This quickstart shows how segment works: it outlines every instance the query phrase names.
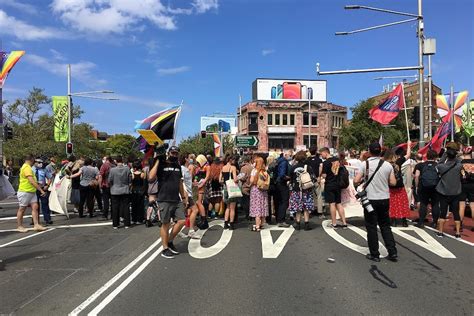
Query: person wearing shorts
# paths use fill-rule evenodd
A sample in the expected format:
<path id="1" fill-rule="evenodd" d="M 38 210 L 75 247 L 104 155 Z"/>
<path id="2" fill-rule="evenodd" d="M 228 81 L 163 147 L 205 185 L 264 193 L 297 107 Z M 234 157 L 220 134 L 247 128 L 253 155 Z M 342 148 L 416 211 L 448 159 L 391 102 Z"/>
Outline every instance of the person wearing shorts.
<path id="1" fill-rule="evenodd" d="M 196 231 L 195 232 L 196 218 L 199 210 L 193 199 L 193 173 L 194 169 L 192 164 L 190 163 L 190 159 L 188 155 L 180 155 L 179 161 L 181 166 L 181 170 L 183 177 L 183 182 L 188 199 L 187 208 L 187 214 L 189 218 L 189 230 L 187 235 L 182 236 L 192 238 L 197 238 Z"/>
<path id="2" fill-rule="evenodd" d="M 177 146 L 171 146 L 168 152 L 168 158 L 161 156 L 157 156 L 149 175 L 149 178 L 156 178 L 159 184 L 158 188 L 157 199 L 159 220 L 161 221 L 161 228 L 160 233 L 162 240 L 163 250 L 161 254 L 163 258 L 171 259 L 179 253 L 173 243 L 174 238 L 181 230 L 185 223 L 185 209 L 188 202 L 188 195 L 184 189 L 183 180 L 183 175 L 178 161 L 179 149 Z M 174 218 L 176 223 L 173 227 L 170 235 L 169 231 L 171 218 Z"/>
<path id="3" fill-rule="evenodd" d="M 322 171 L 320 175 L 320 179 L 323 178 L 325 179 L 325 186 L 324 190 L 325 198 L 325 202 L 329 204 L 331 217 L 331 222 L 330 226 L 335 229 L 341 227 L 345 229 L 347 228 L 344 209 L 341 203 L 341 189 L 338 183 L 338 173 L 341 166 L 339 159 L 336 157 L 330 157 L 329 149 L 325 147 L 320 150 L 321 157 L 326 160 L 323 163 Z M 342 222 L 342 225 L 337 224 L 336 217 L 336 212 L 338 213 Z M 321 180 L 318 182 L 321 183 Z"/>
<path id="4" fill-rule="evenodd" d="M 19 186 L 17 196 L 19 203 L 19 208 L 17 214 L 17 231 L 24 233 L 28 231 L 23 225 L 23 219 L 24 213 L 27 207 L 31 207 L 32 211 L 32 217 L 35 231 L 43 231 L 47 229 L 39 224 L 39 216 L 38 212 L 39 208 L 38 199 L 36 193 L 37 189 L 40 192 L 41 196 L 45 196 L 46 194 L 38 184 L 34 173 L 33 172 L 32 167 L 34 163 L 34 158 L 31 154 L 24 158 L 26 159 L 20 170 L 19 181 Z"/>

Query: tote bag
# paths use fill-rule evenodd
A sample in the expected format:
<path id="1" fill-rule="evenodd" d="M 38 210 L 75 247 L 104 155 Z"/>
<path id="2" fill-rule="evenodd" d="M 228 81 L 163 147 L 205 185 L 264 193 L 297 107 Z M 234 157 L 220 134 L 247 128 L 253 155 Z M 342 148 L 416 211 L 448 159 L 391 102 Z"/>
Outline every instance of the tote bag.
<path id="1" fill-rule="evenodd" d="M 242 197 L 242 193 L 237 183 L 235 183 L 233 179 L 230 179 L 225 182 L 227 191 L 228 193 L 228 198 L 238 198 Z"/>

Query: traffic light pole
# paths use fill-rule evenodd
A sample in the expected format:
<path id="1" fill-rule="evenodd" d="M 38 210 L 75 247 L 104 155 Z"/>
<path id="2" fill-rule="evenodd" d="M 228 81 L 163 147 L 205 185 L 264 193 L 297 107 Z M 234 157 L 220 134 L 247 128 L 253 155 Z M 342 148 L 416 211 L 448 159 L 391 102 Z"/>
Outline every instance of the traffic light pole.
<path id="1" fill-rule="evenodd" d="M 68 143 L 71 143 L 72 141 L 72 130 L 71 132 L 72 126 L 72 119 L 71 100 L 71 68 L 70 64 L 68 64 L 67 71 L 67 86 L 68 92 L 67 90 L 68 102 Z"/>

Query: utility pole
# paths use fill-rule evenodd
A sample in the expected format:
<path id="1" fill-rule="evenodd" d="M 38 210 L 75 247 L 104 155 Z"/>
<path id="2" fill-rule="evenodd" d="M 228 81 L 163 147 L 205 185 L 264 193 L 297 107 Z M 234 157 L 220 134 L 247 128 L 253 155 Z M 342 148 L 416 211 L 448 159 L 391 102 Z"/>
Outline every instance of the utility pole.
<path id="1" fill-rule="evenodd" d="M 425 114 L 423 93 L 424 91 L 424 78 L 423 57 L 423 53 L 424 25 L 422 13 L 422 0 L 418 0 L 418 41 L 419 51 L 418 55 L 419 63 L 418 77 L 419 83 L 419 94 L 420 104 L 419 102 L 420 109 L 419 113 L 420 133 L 420 137 L 419 144 L 420 148 L 424 146 L 425 135 L 424 132 L 424 122 Z"/>

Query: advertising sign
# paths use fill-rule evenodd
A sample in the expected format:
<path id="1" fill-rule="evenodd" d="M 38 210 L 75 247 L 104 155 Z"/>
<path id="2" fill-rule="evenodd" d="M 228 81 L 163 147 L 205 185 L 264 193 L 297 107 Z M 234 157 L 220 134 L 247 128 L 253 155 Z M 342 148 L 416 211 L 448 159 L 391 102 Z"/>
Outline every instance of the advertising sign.
<path id="1" fill-rule="evenodd" d="M 206 117 L 201 117 L 201 131 L 206 131 L 212 133 L 222 132 L 229 133 L 236 129 L 236 121 L 235 117 L 228 117 L 208 116 Z"/>
<path id="2" fill-rule="evenodd" d="M 320 80 L 296 80 L 284 79 L 286 80 L 278 79 L 262 79 L 258 78 L 253 83 L 253 100 L 263 101 L 280 100 L 303 101 L 307 101 L 309 100 L 321 102 L 326 102 L 326 81 Z"/>
<path id="3" fill-rule="evenodd" d="M 68 140 L 69 129 L 68 124 L 69 115 L 68 114 L 68 96 L 53 96 L 52 99 L 53 103 L 54 123 L 54 138 L 56 142 L 63 142 Z"/>

